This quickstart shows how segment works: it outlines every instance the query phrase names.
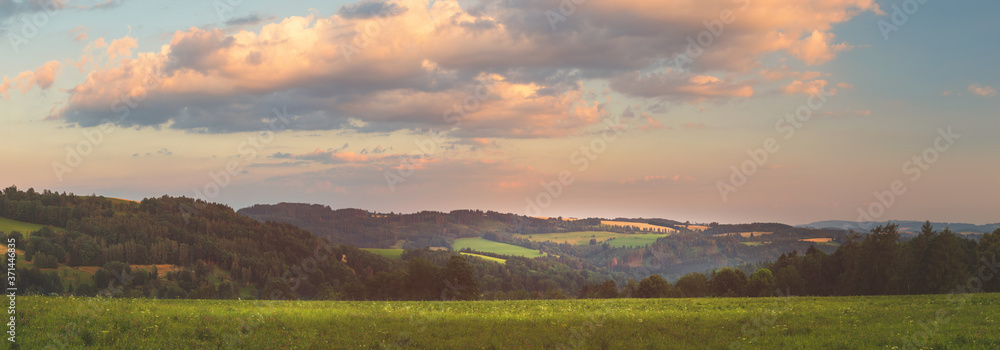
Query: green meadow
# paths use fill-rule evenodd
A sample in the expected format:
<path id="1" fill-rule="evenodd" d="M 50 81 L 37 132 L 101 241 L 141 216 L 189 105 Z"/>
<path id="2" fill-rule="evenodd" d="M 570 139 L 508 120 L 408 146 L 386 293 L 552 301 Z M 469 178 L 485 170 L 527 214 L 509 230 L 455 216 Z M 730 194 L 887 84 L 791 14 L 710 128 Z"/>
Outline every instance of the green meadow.
<path id="1" fill-rule="evenodd" d="M 16 231 L 20 232 L 26 239 L 30 233 L 37 231 L 46 226 L 44 225 L 35 224 L 9 219 L 4 217 L 0 217 L 0 232 L 9 233 Z M 62 231 L 62 228 L 53 227 L 53 230 L 58 231 Z"/>
<path id="2" fill-rule="evenodd" d="M 367 248 L 361 248 L 361 249 L 381 256 L 398 259 L 401 259 L 404 249 L 389 249 Z"/>
<path id="3" fill-rule="evenodd" d="M 456 239 L 452 245 L 453 250 L 458 251 L 469 248 L 475 251 L 491 253 L 512 256 L 519 256 L 531 258 L 540 257 L 544 255 L 538 251 L 514 245 L 496 242 L 481 238 L 463 238 L 461 239 Z"/>
<path id="4" fill-rule="evenodd" d="M 185 348 L 190 349 L 402 349 L 569 349 L 893 349 L 916 348 L 939 349 L 1000 349 L 1000 294 L 971 294 L 954 297 L 943 296 L 838 297 L 544 300 L 452 302 L 378 302 L 113 299 L 27 296 L 17 298 L 17 344 L 24 349 L 61 348 L 129 349 Z"/>

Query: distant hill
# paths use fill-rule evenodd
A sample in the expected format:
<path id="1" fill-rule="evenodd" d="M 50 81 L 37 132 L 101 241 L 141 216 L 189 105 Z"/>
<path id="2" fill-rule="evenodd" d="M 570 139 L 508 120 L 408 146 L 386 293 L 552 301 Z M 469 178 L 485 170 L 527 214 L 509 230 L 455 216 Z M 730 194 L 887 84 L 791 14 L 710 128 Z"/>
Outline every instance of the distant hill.
<path id="1" fill-rule="evenodd" d="M 323 205 L 294 203 L 281 203 L 274 205 L 256 205 L 239 210 L 239 214 L 264 222 L 269 221 L 288 223 L 304 229 L 339 244 L 346 244 L 364 248 L 403 248 L 450 247 L 449 241 L 459 238 L 487 237 L 493 240 L 500 240 L 495 235 L 505 233 L 519 233 L 530 234 L 572 231 L 585 231 L 600 225 L 600 220 L 589 219 L 569 221 L 553 219 L 527 217 L 519 215 L 477 210 L 457 210 L 449 212 L 424 211 L 411 214 L 379 213 L 356 209 L 333 209 Z"/>
<path id="2" fill-rule="evenodd" d="M 848 230 L 852 229 L 856 231 L 864 232 L 881 225 L 885 225 L 889 223 L 894 223 L 900 226 L 900 231 L 916 233 L 924 223 L 924 221 L 892 221 L 870 222 L 859 222 L 836 220 L 830 220 L 826 221 L 821 221 L 803 225 L 799 225 L 795 227 L 814 228 L 820 229 L 827 228 L 834 228 Z M 952 231 L 960 233 L 973 233 L 980 234 L 994 231 L 1000 228 L 1000 223 L 981 225 L 962 223 L 953 223 L 931 222 L 936 230 L 942 230 L 947 227 Z"/>

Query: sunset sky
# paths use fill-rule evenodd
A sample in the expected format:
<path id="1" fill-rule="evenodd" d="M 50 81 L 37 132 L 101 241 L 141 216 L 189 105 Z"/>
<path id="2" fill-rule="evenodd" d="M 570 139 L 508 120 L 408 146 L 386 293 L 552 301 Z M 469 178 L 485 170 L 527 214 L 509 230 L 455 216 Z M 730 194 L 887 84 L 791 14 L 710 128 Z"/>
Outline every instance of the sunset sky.
<path id="1" fill-rule="evenodd" d="M 875 219 L 986 223 L 999 222 L 996 201 L 1000 196 L 1000 19 L 1000 1 L 749 0 L 263 1 L 0 0 L 0 184 L 135 199 L 164 195 L 197 197 L 239 208 L 258 203 L 302 202 L 381 211 L 479 209 L 545 216 L 658 217 L 691 221 L 804 223 L 822 220 L 855 220 L 883 192 L 905 186 Z M 569 175 L 573 183 L 552 186 Z"/>

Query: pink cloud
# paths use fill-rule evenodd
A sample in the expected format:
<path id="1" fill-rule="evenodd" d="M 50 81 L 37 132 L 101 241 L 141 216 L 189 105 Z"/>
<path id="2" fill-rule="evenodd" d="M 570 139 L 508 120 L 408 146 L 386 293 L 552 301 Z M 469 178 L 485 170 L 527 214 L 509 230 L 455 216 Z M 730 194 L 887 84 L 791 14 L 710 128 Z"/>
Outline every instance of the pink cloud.
<path id="1" fill-rule="evenodd" d="M 805 82 L 799 80 L 795 80 L 781 89 L 782 92 L 788 95 L 799 94 L 814 94 L 823 91 L 828 91 L 829 96 L 836 95 L 838 89 L 832 88 L 827 90 L 826 87 L 829 83 L 824 80 L 816 80 Z"/>
<path id="2" fill-rule="evenodd" d="M 88 39 L 88 32 L 89 28 L 81 25 L 76 27 L 68 32 L 73 38 L 74 41 L 80 41 Z"/>
<path id="3" fill-rule="evenodd" d="M 4 76 L 0 88 L 0 97 L 9 98 L 9 89 L 14 88 L 19 89 L 22 93 L 26 93 L 37 85 L 42 90 L 47 90 L 52 86 L 61 72 L 62 64 L 58 61 L 49 61 L 33 71 L 25 71 L 20 73 L 11 80 Z"/>
<path id="4" fill-rule="evenodd" d="M 968 87 L 968 91 L 976 95 L 983 96 L 993 96 L 997 95 L 997 91 L 993 87 L 986 85 L 973 84 Z"/>
<path id="5" fill-rule="evenodd" d="M 735 77 L 759 66 L 762 56 L 776 52 L 791 55 L 810 65 L 822 64 L 852 46 L 836 42 L 832 27 L 866 11 L 880 12 L 872 0 L 775 0 L 742 7 L 732 0 L 684 0 L 665 2 L 630 0 L 582 5 L 566 24 L 572 31 L 539 31 L 524 20 L 549 5 L 557 9 L 559 1 L 505 2 L 488 11 L 467 11 L 455 0 L 394 0 L 385 6 L 406 10 L 378 19 L 341 13 L 328 17 L 291 17 L 234 32 L 193 28 L 174 32 L 169 44 L 157 51 L 132 53 L 139 45 L 129 36 L 106 43 L 103 38 L 93 41 L 75 67 L 95 67 L 83 83 L 70 90 L 70 99 L 58 114 L 65 121 L 91 127 L 106 118 L 107 106 L 125 97 L 143 95 L 145 108 L 122 123 L 135 126 L 161 126 L 212 132 L 255 131 L 274 103 L 265 97 L 287 96 L 283 101 L 298 107 L 299 121 L 291 128 L 328 129 L 349 128 L 377 132 L 405 129 L 447 128 L 460 137 L 554 137 L 570 135 L 597 123 L 606 114 L 605 107 L 583 83 L 564 83 L 566 69 L 582 71 L 581 76 L 602 76 L 615 93 L 685 102 L 750 98 L 755 94 L 754 81 L 738 81 Z M 688 71 L 669 71 L 667 62 L 687 49 L 689 35 L 704 30 L 704 19 L 716 19 L 725 8 L 735 12 L 737 19 Z M 474 94 L 478 85 L 467 77 L 486 77 L 498 82 L 495 95 L 479 100 L 454 128 L 442 120 L 442 115 Z M 802 81 L 815 81 L 815 71 L 787 75 Z M 105 65 L 91 54 L 102 47 L 108 58 Z M 161 78 L 154 87 L 146 83 L 153 74 Z"/>
<path id="6" fill-rule="evenodd" d="M 835 35 L 817 30 L 812 32 L 810 36 L 804 39 L 798 44 L 792 46 L 788 51 L 809 65 L 816 65 L 824 63 L 834 58 L 837 52 L 850 50 L 854 47 L 845 43 L 834 44 L 832 43 L 835 38 Z"/>

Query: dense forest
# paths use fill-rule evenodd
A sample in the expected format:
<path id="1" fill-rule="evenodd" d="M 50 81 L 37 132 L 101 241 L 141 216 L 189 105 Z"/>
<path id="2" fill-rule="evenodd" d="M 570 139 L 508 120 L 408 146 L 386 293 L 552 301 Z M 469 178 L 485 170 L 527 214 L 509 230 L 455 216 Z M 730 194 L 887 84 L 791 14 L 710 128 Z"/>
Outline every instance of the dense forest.
<path id="1" fill-rule="evenodd" d="M 774 224 L 712 225 L 709 233 L 682 230 L 644 247 L 612 247 L 607 244 L 574 245 L 527 241 L 522 234 L 592 229 L 600 224 L 599 219 L 569 221 L 520 217 L 515 215 L 480 211 L 430 212 L 384 215 L 355 210 L 333 211 L 323 206 L 303 206 L 321 218 L 301 218 L 339 223 L 337 236 L 362 241 L 371 233 L 373 245 L 406 237 L 409 244 L 439 240 L 441 244 L 407 248 L 400 259 L 384 257 L 311 233 L 286 222 L 262 221 L 240 215 L 227 206 L 165 196 L 136 202 L 10 187 L 0 193 L 0 217 L 45 226 L 33 232 L 3 232 L 3 238 L 14 240 L 18 253 L 16 260 L 19 292 L 27 294 L 167 298 L 384 300 L 415 300 L 731 296 L 768 296 L 778 292 L 799 295 L 859 295 L 947 293 L 962 285 L 963 291 L 1000 291 L 996 257 L 1000 251 L 1000 230 L 970 239 L 946 229 L 937 232 L 928 222 L 913 239 L 902 239 L 896 225 L 878 226 L 866 234 L 794 228 Z M 481 237 L 540 250 L 549 255 L 532 259 L 505 255 L 503 264 L 429 247 L 447 247 L 456 237 Z M 801 237 L 834 236 L 838 245 L 814 245 Z M 774 229 L 766 238 L 727 233 L 752 232 Z M 749 245 L 767 239 L 768 245 Z"/>
<path id="2" fill-rule="evenodd" d="M 491 233 L 500 232 L 530 234 L 576 231 L 586 231 L 600 226 L 600 219 L 589 219 L 569 221 L 542 219 L 490 211 L 470 210 L 458 210 L 447 213 L 426 211 L 411 214 L 375 213 L 357 209 L 346 209 L 334 210 L 327 206 L 311 204 L 283 203 L 276 205 L 256 205 L 239 210 L 240 214 L 264 221 L 274 221 L 290 223 L 334 242 L 368 248 L 390 248 L 398 245 L 400 241 L 405 241 L 401 248 L 449 247 L 448 241 L 458 238 L 478 237 Z"/>
<path id="3" fill-rule="evenodd" d="M 708 275 L 693 273 L 684 276 L 672 285 L 655 275 L 618 289 L 621 296 L 649 297 L 717 296 L 738 296 L 751 297 L 779 295 L 825 296 L 870 295 L 900 295 L 987 292 L 1000 292 L 1000 281 L 997 258 L 1000 254 L 1000 229 L 983 235 L 979 242 L 960 236 L 947 229 L 937 232 L 928 221 L 913 239 L 901 242 L 897 224 L 874 227 L 867 235 L 851 234 L 847 242 L 830 255 L 811 247 L 803 254 L 794 251 L 774 261 L 740 269 L 723 268 Z M 610 283 L 600 290 L 601 296 L 610 297 L 615 286 Z M 586 290 L 594 295 L 594 287 Z"/>
<path id="4" fill-rule="evenodd" d="M 533 259 L 512 258 L 502 265 L 479 259 L 468 259 L 448 251 L 411 250 L 401 259 L 386 258 L 346 245 L 333 243 L 287 223 L 262 222 L 237 214 L 227 206 L 200 202 L 187 198 L 150 198 L 138 203 L 93 196 L 78 196 L 30 189 L 25 192 L 10 186 L 0 196 L 0 217 L 49 226 L 34 232 L 4 232 L 4 238 L 14 238 L 19 254 L 17 264 L 18 288 L 23 293 L 93 295 L 169 298 L 333 299 L 358 300 L 389 299 L 415 299 L 456 298 L 449 290 L 466 288 L 476 295 L 494 298 L 524 298 L 546 294 L 563 294 L 580 289 L 585 284 L 613 278 L 610 274 L 597 272 L 598 268 L 573 262 L 572 268 L 558 258 Z M 84 278 L 72 278 L 78 271 L 97 270 Z"/>

